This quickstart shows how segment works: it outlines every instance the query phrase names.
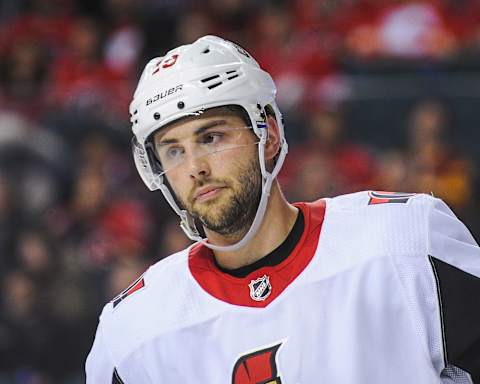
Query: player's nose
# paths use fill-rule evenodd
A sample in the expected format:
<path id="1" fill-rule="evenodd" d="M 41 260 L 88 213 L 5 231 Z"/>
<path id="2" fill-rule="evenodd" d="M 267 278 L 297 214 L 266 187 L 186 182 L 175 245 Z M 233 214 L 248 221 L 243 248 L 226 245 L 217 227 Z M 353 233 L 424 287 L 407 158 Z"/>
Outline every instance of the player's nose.
<path id="1" fill-rule="evenodd" d="M 196 154 L 198 155 L 194 155 L 188 156 L 187 160 L 190 177 L 193 179 L 203 178 L 210 175 L 210 168 L 207 160 L 208 156 Z"/>

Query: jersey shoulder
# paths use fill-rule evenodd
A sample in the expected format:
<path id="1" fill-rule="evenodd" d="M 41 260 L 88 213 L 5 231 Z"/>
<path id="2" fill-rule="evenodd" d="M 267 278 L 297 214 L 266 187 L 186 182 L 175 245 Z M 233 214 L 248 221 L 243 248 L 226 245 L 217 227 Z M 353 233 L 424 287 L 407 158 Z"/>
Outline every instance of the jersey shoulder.
<path id="1" fill-rule="evenodd" d="M 157 262 L 151 266 L 140 276 L 118 295 L 105 305 L 101 318 L 110 316 L 117 312 L 122 314 L 130 311 L 125 308 L 132 308 L 140 305 L 144 300 L 148 299 L 152 291 L 159 289 L 165 281 L 165 276 L 181 273 L 187 256 L 188 250 L 182 250 L 163 259 Z"/>
<path id="2" fill-rule="evenodd" d="M 390 192 L 386 191 L 380 191 L 367 190 L 363 191 L 341 195 L 327 199 L 330 203 L 330 206 L 334 206 L 339 209 L 353 209 L 357 208 L 370 207 L 370 209 L 383 210 L 387 211 L 393 207 L 398 207 L 394 209 L 407 209 L 412 206 L 428 206 L 434 203 L 437 199 L 433 196 L 422 193 Z"/>
<path id="3" fill-rule="evenodd" d="M 326 199 L 326 211 L 324 227 L 322 236 L 325 241 L 326 234 L 333 238 L 337 247 L 346 247 L 345 252 L 351 252 L 354 248 L 360 259 L 365 259 L 360 255 L 365 254 L 365 258 L 371 258 L 381 255 L 421 254 L 426 252 L 428 233 L 428 220 L 429 212 L 438 199 L 426 194 L 366 191 L 353 193 Z"/>
<path id="4" fill-rule="evenodd" d="M 178 327 L 185 326 L 197 320 L 199 301 L 197 297 L 198 291 L 189 272 L 188 265 L 189 247 L 156 263 L 119 295 L 105 306 L 100 317 L 100 325 L 103 329 L 104 339 L 110 350 L 115 361 L 119 361 L 132 352 L 146 341 Z"/>
<path id="5" fill-rule="evenodd" d="M 361 221 L 367 231 L 376 230 L 376 234 L 387 233 L 394 229 L 397 233 L 407 234 L 413 240 L 423 236 L 427 237 L 420 239 L 427 242 L 425 251 L 430 254 L 435 253 L 443 253 L 438 248 L 443 246 L 445 238 L 455 239 L 460 243 L 478 247 L 477 242 L 469 231 L 444 201 L 431 195 L 420 193 L 413 193 L 374 191 L 363 191 L 327 199 L 327 212 L 332 217 L 341 217 L 345 224 Z"/>

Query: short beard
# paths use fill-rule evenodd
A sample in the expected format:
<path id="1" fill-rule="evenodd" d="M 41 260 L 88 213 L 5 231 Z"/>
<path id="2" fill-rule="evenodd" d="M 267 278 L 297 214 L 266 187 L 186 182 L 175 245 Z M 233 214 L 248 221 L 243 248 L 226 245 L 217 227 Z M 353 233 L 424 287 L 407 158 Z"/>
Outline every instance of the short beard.
<path id="1" fill-rule="evenodd" d="M 258 161 L 252 161 L 250 165 L 240 170 L 239 184 L 242 188 L 234 193 L 227 204 L 218 215 L 216 219 L 204 215 L 200 216 L 195 212 L 191 212 L 194 218 L 198 219 L 204 227 L 228 238 L 240 238 L 247 232 L 253 222 L 260 202 L 262 181 L 260 168 Z"/>

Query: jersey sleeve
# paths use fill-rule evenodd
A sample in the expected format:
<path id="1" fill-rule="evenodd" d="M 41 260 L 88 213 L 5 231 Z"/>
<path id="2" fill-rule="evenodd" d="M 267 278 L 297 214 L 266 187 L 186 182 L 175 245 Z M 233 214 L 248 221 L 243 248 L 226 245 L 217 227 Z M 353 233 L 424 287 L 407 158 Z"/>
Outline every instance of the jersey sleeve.
<path id="1" fill-rule="evenodd" d="M 480 383 L 480 248 L 470 232 L 445 203 L 435 198 L 428 214 L 427 245 L 427 253 L 435 279 L 441 326 L 444 363 L 447 370 L 456 367 L 469 373 L 474 383 Z"/>
<path id="2" fill-rule="evenodd" d="M 86 375 L 86 384 L 124 384 L 124 382 L 120 376 L 113 362 L 108 349 L 104 342 L 104 338 L 100 322 L 98 327 L 92 348 L 87 358 L 85 367 Z"/>

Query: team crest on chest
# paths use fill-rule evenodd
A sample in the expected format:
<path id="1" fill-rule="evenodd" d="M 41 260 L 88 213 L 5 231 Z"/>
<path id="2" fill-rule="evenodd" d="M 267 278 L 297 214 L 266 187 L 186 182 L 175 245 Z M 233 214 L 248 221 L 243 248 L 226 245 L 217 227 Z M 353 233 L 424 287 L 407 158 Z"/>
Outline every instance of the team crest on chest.
<path id="1" fill-rule="evenodd" d="M 275 345 L 245 354 L 236 361 L 233 371 L 232 378 L 232 384 L 283 384 L 277 367 L 277 361 L 276 354 L 283 343 L 280 343 Z"/>
<path id="2" fill-rule="evenodd" d="M 253 300 L 258 301 L 264 301 L 271 294 L 272 288 L 270 283 L 269 276 L 265 275 L 257 279 L 253 280 L 249 283 L 250 292 L 250 296 Z"/>

